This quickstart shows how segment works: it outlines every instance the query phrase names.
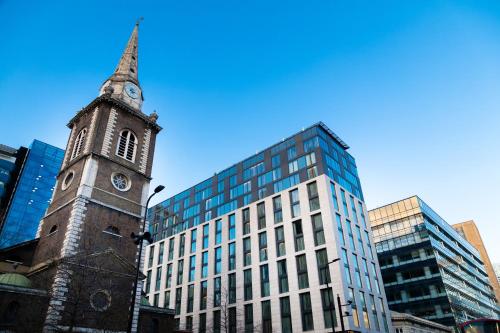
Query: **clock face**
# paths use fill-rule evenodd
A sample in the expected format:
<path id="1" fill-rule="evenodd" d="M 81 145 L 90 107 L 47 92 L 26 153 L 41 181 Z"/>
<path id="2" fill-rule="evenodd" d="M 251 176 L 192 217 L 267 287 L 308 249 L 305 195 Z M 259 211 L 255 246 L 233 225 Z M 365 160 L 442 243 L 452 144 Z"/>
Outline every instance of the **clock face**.
<path id="1" fill-rule="evenodd" d="M 125 90 L 128 96 L 132 98 L 133 99 L 137 99 L 139 96 L 139 89 L 135 84 L 128 82 L 125 86 Z"/>

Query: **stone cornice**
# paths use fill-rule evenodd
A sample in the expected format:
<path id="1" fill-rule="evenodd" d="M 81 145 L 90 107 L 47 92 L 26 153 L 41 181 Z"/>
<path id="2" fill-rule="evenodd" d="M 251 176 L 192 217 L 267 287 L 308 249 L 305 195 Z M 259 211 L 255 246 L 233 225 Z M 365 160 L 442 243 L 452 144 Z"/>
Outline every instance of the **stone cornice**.
<path id="1" fill-rule="evenodd" d="M 140 111 L 134 109 L 129 106 L 125 103 L 109 96 L 105 94 L 96 98 L 89 104 L 81 110 L 68 122 L 67 126 L 71 129 L 73 124 L 85 114 L 91 111 L 100 103 L 107 103 L 120 108 L 122 110 L 127 112 L 132 115 L 137 117 L 144 121 L 150 128 L 154 129 L 156 133 L 162 130 L 162 127 L 158 125 L 155 121 L 153 121 L 146 115 Z"/>

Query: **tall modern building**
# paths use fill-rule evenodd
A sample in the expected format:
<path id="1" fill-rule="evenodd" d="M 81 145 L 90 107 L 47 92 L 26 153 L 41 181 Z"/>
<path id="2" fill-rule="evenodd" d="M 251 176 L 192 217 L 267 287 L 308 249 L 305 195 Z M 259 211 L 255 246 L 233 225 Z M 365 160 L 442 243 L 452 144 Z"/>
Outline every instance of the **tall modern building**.
<path id="1" fill-rule="evenodd" d="M 4 218 L 5 212 L 14 192 L 14 189 L 25 161 L 28 149 L 22 146 L 18 149 L 3 145 L 0 144 L 0 231 Z"/>
<path id="2" fill-rule="evenodd" d="M 226 169 L 150 209 L 151 229 L 155 242 L 147 247 L 145 267 L 147 297 L 152 304 L 175 309 L 177 324 L 181 329 L 190 329 L 196 332 L 328 332 L 333 323 L 339 331 L 338 308 L 333 296 L 339 295 L 345 311 L 353 315 L 344 319 L 346 329 L 361 332 L 392 332 L 389 314 L 364 202 L 354 158 L 347 151 L 349 147 L 323 123 L 318 123 Z M 328 266 L 328 261 L 340 260 Z"/>
<path id="3" fill-rule="evenodd" d="M 458 234 L 455 230 L 422 200 L 417 195 L 403 200 L 371 210 L 369 215 L 386 293 L 390 309 L 399 312 L 408 313 L 449 326 L 454 326 L 465 321 L 481 317 L 494 318 L 498 316 L 494 295 L 485 268 L 478 251 Z"/>
<path id="4" fill-rule="evenodd" d="M 50 202 L 56 181 L 56 177 L 61 166 L 64 154 L 64 150 L 34 139 L 27 152 L 21 155 L 14 163 L 8 185 L 8 191 L 2 199 L 2 204 L 4 207 L 0 228 L 0 248 L 5 248 L 35 238 L 38 226 Z M 8 166 L 7 161 L 1 164 Z M 19 151 L 23 151 L 22 146 Z"/>
<path id="5" fill-rule="evenodd" d="M 478 250 L 480 254 L 486 270 L 491 285 L 494 291 L 497 303 L 500 304 L 500 285 L 494 271 L 494 269 L 478 229 L 474 221 L 470 220 L 464 222 L 452 225 L 453 228 L 472 245 Z"/>

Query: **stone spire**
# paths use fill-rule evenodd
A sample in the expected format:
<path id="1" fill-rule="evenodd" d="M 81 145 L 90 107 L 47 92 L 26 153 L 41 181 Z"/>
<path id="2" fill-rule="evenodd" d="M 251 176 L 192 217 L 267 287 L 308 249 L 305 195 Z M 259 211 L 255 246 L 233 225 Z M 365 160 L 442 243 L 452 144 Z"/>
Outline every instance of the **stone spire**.
<path id="1" fill-rule="evenodd" d="M 138 78 L 138 67 L 137 63 L 138 55 L 138 32 L 139 22 L 138 20 L 135 26 L 129 39 L 125 49 L 121 57 L 115 72 L 112 77 L 122 77 L 139 85 Z"/>
<path id="2" fill-rule="evenodd" d="M 140 111 L 142 105 L 143 97 L 138 78 L 138 31 L 140 18 L 136 23 L 131 35 L 114 73 L 105 81 L 100 90 L 100 95 L 108 95 L 114 98 L 119 99 L 135 109 Z"/>

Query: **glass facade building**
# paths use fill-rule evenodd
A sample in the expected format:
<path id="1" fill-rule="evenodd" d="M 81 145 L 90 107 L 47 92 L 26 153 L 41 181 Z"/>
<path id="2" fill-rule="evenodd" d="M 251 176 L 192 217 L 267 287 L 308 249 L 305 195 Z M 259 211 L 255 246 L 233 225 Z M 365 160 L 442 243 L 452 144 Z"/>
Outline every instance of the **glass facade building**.
<path id="1" fill-rule="evenodd" d="M 1 229 L 7 207 L 12 197 L 13 192 L 26 157 L 28 149 L 24 147 L 17 149 L 0 144 L 0 231 Z"/>
<path id="2" fill-rule="evenodd" d="M 50 202 L 55 184 L 56 180 L 56 176 L 61 166 L 64 155 L 64 150 L 58 148 L 35 139 L 30 146 L 19 175 L 16 181 L 15 187 L 10 200 L 7 206 L 0 234 L 0 248 L 8 247 L 29 240 L 34 239 L 39 223 L 43 216 Z"/>
<path id="3" fill-rule="evenodd" d="M 391 310 L 408 313 L 446 325 L 455 327 L 459 324 L 475 318 L 497 318 L 498 314 L 489 280 L 479 253 L 475 248 L 464 239 L 444 220 L 422 200 L 415 196 L 370 211 L 369 215 L 388 302 Z"/>
<path id="4" fill-rule="evenodd" d="M 155 241 L 145 251 L 145 291 L 151 304 L 175 309 L 175 317 L 179 328 L 203 332 L 327 332 L 340 327 L 334 295 L 339 295 L 344 305 L 349 299 L 353 305 L 343 308 L 353 314 L 343 320 L 347 330 L 362 332 L 392 332 L 390 318 L 372 238 L 355 161 L 347 151 L 349 147 L 323 123 L 318 123 L 216 174 L 212 177 L 164 201 L 149 210 L 150 229 Z M 333 258 L 341 258 L 337 263 L 327 265 Z"/>

